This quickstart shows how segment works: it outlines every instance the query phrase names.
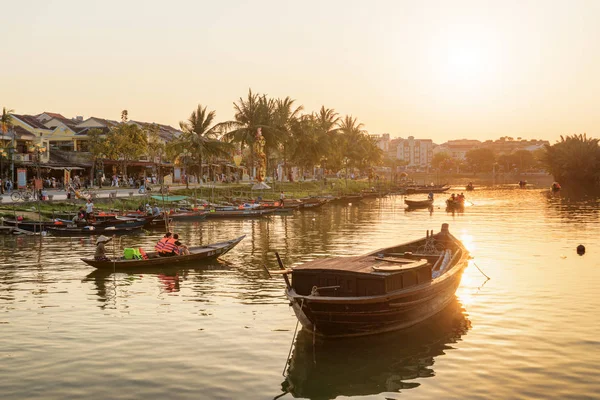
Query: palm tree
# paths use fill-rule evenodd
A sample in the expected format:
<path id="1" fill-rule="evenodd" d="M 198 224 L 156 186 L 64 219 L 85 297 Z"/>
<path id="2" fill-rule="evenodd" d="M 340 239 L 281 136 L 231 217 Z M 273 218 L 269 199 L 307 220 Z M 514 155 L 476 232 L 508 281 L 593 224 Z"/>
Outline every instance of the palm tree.
<path id="1" fill-rule="evenodd" d="M 9 130 L 13 126 L 12 121 L 12 113 L 14 113 L 14 109 L 6 109 L 6 107 L 3 107 L 2 114 L 0 118 L 0 128 L 3 135 L 7 134 Z M 11 181 L 14 177 L 14 155 L 10 153 L 11 157 Z M 12 146 L 11 146 L 13 152 L 14 150 L 14 143 L 15 137 L 13 131 Z M 0 170 L 0 175 L 2 172 Z"/>
<path id="2" fill-rule="evenodd" d="M 230 142 L 239 143 L 242 151 L 245 146 L 250 148 L 250 169 L 254 164 L 254 155 L 255 151 L 254 147 L 259 127 L 266 142 L 265 148 L 275 148 L 277 141 L 277 130 L 272 125 L 273 111 L 275 107 L 275 102 L 264 95 L 255 94 L 249 89 L 248 95 L 246 100 L 240 98 L 238 103 L 234 103 L 235 115 L 235 120 L 224 123 L 235 129 L 226 133 L 224 137 Z"/>
<path id="3" fill-rule="evenodd" d="M 207 112 L 207 106 L 198 105 L 196 110 L 192 112 L 187 121 L 180 122 L 180 126 L 183 132 L 183 134 L 179 141 L 180 152 L 185 148 L 189 150 L 198 163 L 199 167 L 199 172 L 198 179 L 202 174 L 202 163 L 204 159 L 216 156 L 228 156 L 232 147 L 230 143 L 220 141 L 219 139 L 223 131 L 227 129 L 232 123 L 224 123 L 212 124 L 216 116 L 216 111 Z"/>
<path id="4" fill-rule="evenodd" d="M 298 121 L 300 117 L 300 113 L 303 109 L 303 106 L 294 107 L 295 100 L 291 99 L 289 96 L 284 99 L 277 99 L 275 103 L 274 118 L 273 117 L 274 123 L 273 124 L 277 134 L 278 132 L 278 141 L 281 145 L 283 160 L 283 175 L 287 177 L 287 160 L 289 153 L 290 147 L 293 143 L 293 130 L 298 127 Z"/>

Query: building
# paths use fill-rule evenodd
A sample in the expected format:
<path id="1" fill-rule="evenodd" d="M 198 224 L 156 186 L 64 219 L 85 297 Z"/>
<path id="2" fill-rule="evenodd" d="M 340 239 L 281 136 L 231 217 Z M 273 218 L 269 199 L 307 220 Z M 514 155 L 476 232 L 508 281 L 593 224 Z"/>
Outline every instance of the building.
<path id="1" fill-rule="evenodd" d="M 386 154 L 389 152 L 390 140 L 390 134 L 388 133 L 384 133 L 380 135 L 375 134 L 371 135 L 370 135 L 375 141 L 378 147 Z"/>
<path id="2" fill-rule="evenodd" d="M 416 139 L 412 136 L 410 136 L 406 139 L 400 138 L 393 141 L 396 151 L 396 159 L 404 161 L 407 167 L 425 168 L 430 167 L 433 156 L 433 149 L 434 145 L 432 139 Z M 394 151 L 391 147 L 390 152 Z"/>
<path id="3" fill-rule="evenodd" d="M 464 161 L 466 158 L 466 153 L 471 150 L 479 148 L 482 146 L 482 142 L 478 140 L 462 139 L 457 140 L 451 140 L 441 145 L 436 147 L 435 153 L 447 153 L 453 158 L 457 160 Z"/>

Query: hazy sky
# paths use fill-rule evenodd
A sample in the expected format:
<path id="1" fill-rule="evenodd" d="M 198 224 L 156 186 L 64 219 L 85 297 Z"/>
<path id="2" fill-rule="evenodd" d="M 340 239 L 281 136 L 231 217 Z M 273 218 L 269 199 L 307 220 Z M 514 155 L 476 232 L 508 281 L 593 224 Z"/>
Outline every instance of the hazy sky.
<path id="1" fill-rule="evenodd" d="M 170 124 L 186 119 L 199 102 L 216 111 L 218 121 L 233 119 L 233 102 L 246 95 L 248 89 L 274 97 L 290 96 L 311 112 L 323 105 L 358 118 L 370 133 L 389 133 L 393 136 L 431 138 L 438 143 L 454 138 L 494 139 L 503 136 L 556 140 L 562 134 L 587 132 L 588 136 L 600 137 L 600 1 L 413 1 L 311 1 L 182 1 L 37 1 L 4 1 L 1 8 L 0 105 L 15 109 L 17 113 L 59 112 L 68 117 L 79 115 L 119 119 L 121 109 L 127 109 L 132 119 Z"/>

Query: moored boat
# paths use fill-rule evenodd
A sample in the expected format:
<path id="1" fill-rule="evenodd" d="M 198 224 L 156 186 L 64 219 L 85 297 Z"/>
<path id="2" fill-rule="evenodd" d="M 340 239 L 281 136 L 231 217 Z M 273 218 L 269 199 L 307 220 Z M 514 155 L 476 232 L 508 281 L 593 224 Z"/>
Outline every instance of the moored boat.
<path id="1" fill-rule="evenodd" d="M 415 208 L 425 208 L 432 207 L 434 202 L 434 200 L 433 199 L 419 200 L 413 200 L 405 199 L 405 203 L 408 207 Z"/>
<path id="2" fill-rule="evenodd" d="M 254 218 L 266 216 L 271 215 L 277 210 L 273 209 L 237 209 L 235 210 L 212 210 L 206 213 L 206 218 Z"/>
<path id="3" fill-rule="evenodd" d="M 137 233 L 142 231 L 143 223 L 142 224 L 135 226 L 128 225 L 103 227 L 88 226 L 82 227 L 60 227 L 54 226 L 46 227 L 46 231 L 53 235 L 64 236 L 95 235 L 104 234 L 108 235 L 119 234 L 119 235 L 124 234 Z"/>
<path id="4" fill-rule="evenodd" d="M 162 267 L 182 264 L 217 258 L 226 253 L 236 246 L 246 236 L 244 235 L 237 238 L 227 241 L 200 246 L 188 247 L 190 254 L 167 257 L 161 257 L 155 252 L 147 252 L 148 259 L 132 259 L 126 260 L 121 258 L 104 261 L 99 261 L 92 258 L 82 258 L 81 260 L 87 264 L 97 269 L 120 270 L 126 270 L 141 269 L 151 267 Z"/>
<path id="5" fill-rule="evenodd" d="M 455 292 L 460 283 L 462 274 L 468 264 L 469 254 L 463 244 L 450 233 L 447 224 L 443 224 L 440 233 L 427 232 L 426 237 L 407 243 L 378 250 L 362 256 L 320 259 L 309 262 L 284 272 L 287 287 L 286 294 L 298 319 L 304 328 L 318 335 L 332 337 L 366 335 L 402 329 L 416 324 L 438 313 L 455 298 Z M 291 273 L 291 284 L 286 276 Z"/>

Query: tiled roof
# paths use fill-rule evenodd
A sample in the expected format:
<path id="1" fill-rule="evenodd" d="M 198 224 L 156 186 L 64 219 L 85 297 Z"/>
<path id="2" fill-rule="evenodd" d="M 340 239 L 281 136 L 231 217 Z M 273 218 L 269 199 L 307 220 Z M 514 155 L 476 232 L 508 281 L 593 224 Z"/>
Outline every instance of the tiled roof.
<path id="1" fill-rule="evenodd" d="M 48 128 L 40 122 L 33 116 L 29 115 L 25 115 L 11 114 L 14 118 L 18 119 L 23 122 L 34 128 L 44 129 L 49 130 L 49 128 Z"/>
<path id="2" fill-rule="evenodd" d="M 58 113 L 44 112 L 38 115 L 45 114 L 53 118 L 63 119 L 67 119 L 64 116 Z"/>

